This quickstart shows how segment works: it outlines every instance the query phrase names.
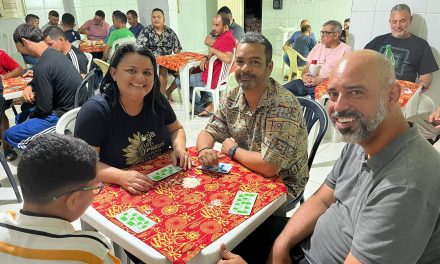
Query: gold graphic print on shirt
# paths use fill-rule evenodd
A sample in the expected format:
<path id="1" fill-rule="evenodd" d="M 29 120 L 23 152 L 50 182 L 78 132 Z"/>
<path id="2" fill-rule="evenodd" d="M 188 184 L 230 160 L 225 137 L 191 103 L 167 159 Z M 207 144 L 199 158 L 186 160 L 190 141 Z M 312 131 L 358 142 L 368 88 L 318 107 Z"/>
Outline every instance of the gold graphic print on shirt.
<path id="1" fill-rule="evenodd" d="M 142 134 L 139 132 L 134 133 L 132 138 L 127 138 L 130 144 L 122 151 L 125 152 L 124 156 L 126 159 L 126 164 L 129 165 L 137 164 L 151 159 L 161 153 L 161 149 L 164 145 L 166 143 L 162 141 L 162 142 L 158 144 L 154 144 L 153 140 L 156 136 L 155 132 L 147 132 L 146 134 Z"/>

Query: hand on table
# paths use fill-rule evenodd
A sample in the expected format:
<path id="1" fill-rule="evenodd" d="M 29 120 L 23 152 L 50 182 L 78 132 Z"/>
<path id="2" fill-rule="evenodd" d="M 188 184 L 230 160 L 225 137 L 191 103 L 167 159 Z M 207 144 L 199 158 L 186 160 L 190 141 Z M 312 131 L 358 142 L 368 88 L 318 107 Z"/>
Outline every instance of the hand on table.
<path id="1" fill-rule="evenodd" d="M 201 151 L 199 151 L 198 155 L 198 159 L 201 165 L 204 166 L 214 166 L 218 165 L 218 155 L 216 151 L 212 149 L 208 148 L 206 148 Z"/>
<path id="2" fill-rule="evenodd" d="M 218 262 L 218 264 L 245 264 L 248 263 L 244 261 L 240 256 L 229 251 L 224 244 L 221 244 L 220 249 L 220 253 L 223 259 Z"/>
<path id="3" fill-rule="evenodd" d="M 125 171 L 124 175 L 122 175 L 121 180 L 121 186 L 130 193 L 134 195 L 140 195 L 148 191 L 153 188 L 153 181 L 145 175 L 144 175 L 139 172 L 132 170 L 130 171 Z"/>
<path id="4" fill-rule="evenodd" d="M 35 101 L 35 96 L 34 94 L 31 86 L 26 86 L 23 91 L 23 92 L 22 96 L 25 102 L 32 103 Z"/>
<path id="5" fill-rule="evenodd" d="M 222 144 L 221 151 L 221 152 L 225 154 L 225 155 L 229 155 L 229 151 L 231 147 L 236 146 L 238 146 L 238 143 L 232 138 L 226 138 Z"/>
<path id="6" fill-rule="evenodd" d="M 24 77 L 33 77 L 33 70 L 28 70 L 21 76 Z"/>
<path id="7" fill-rule="evenodd" d="M 184 170 L 191 168 L 192 162 L 191 164 L 191 159 L 188 153 L 184 150 L 175 149 L 171 154 L 171 158 L 172 164 L 180 167 Z"/>

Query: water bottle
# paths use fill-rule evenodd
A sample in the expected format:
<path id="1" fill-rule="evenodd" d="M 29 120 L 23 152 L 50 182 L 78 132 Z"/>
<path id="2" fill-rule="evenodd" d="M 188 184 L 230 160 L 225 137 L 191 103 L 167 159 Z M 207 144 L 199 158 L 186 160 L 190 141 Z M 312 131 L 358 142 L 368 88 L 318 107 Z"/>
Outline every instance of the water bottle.
<path id="1" fill-rule="evenodd" d="M 317 69 L 317 60 L 312 60 L 311 64 L 309 66 L 308 74 L 309 76 L 314 77 L 316 75 Z"/>
<path id="2" fill-rule="evenodd" d="M 390 61 L 393 66 L 395 65 L 395 60 L 394 56 L 392 52 L 392 48 L 391 45 L 386 45 L 386 49 L 384 53 L 384 56 Z"/>

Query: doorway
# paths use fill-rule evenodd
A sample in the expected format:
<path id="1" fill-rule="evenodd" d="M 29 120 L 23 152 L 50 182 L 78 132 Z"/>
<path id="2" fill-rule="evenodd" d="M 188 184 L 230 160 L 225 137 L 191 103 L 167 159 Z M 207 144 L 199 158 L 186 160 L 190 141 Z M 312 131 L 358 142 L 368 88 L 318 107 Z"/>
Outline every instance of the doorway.
<path id="1" fill-rule="evenodd" d="M 244 0 L 244 28 L 245 32 L 260 32 L 261 34 L 262 24 L 262 0 Z"/>

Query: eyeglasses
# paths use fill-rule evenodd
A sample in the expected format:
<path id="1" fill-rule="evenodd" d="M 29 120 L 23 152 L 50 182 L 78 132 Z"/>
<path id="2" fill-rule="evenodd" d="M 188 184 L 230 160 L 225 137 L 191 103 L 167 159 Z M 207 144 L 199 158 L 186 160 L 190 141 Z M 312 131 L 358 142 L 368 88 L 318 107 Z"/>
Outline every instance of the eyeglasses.
<path id="1" fill-rule="evenodd" d="M 94 195 L 99 195 L 105 186 L 100 180 L 98 184 L 99 185 L 92 187 L 86 187 L 75 189 L 55 196 L 51 199 L 55 200 L 60 197 L 77 191 L 87 191 L 92 190 Z"/>
<path id="2" fill-rule="evenodd" d="M 328 35 L 332 34 L 337 32 L 322 31 L 320 31 L 320 34 L 326 36 L 330 36 Z"/>

